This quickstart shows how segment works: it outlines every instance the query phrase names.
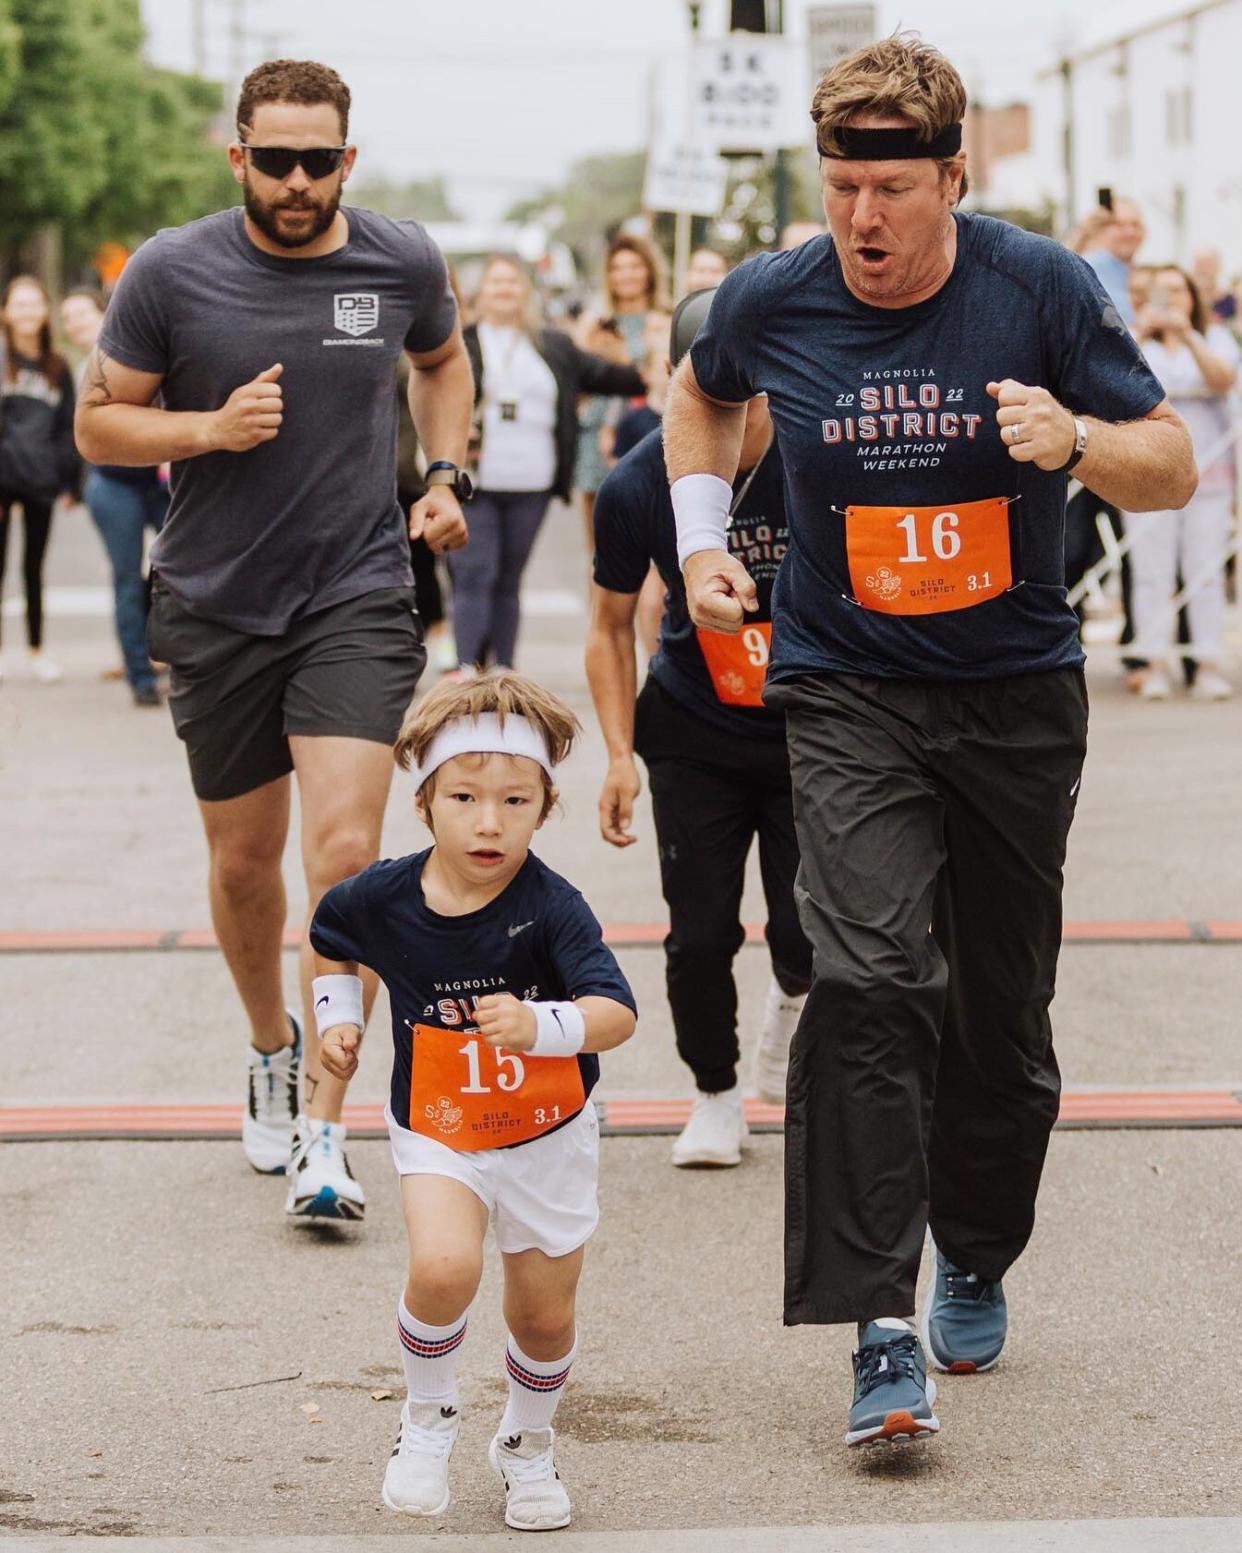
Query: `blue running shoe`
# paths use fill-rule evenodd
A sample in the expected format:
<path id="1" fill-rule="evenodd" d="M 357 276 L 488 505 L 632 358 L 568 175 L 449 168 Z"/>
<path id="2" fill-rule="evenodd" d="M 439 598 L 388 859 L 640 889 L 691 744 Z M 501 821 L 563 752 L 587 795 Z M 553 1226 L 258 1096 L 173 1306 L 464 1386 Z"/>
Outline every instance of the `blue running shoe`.
<path id="1" fill-rule="evenodd" d="M 866 1325 L 853 1358 L 855 1391 L 845 1443 L 848 1447 L 906 1443 L 921 1438 L 930 1438 L 939 1432 L 940 1424 L 933 1410 L 936 1393 L 935 1381 L 928 1379 L 925 1358 L 918 1338 L 904 1323 L 900 1328 L 874 1321 Z"/>
<path id="2" fill-rule="evenodd" d="M 935 1368 L 948 1373 L 963 1374 L 986 1371 L 997 1363 L 1007 1336 L 1007 1309 L 1001 1282 L 988 1282 L 951 1264 L 933 1243 L 934 1275 L 922 1312 L 922 1337 L 926 1352 Z"/>

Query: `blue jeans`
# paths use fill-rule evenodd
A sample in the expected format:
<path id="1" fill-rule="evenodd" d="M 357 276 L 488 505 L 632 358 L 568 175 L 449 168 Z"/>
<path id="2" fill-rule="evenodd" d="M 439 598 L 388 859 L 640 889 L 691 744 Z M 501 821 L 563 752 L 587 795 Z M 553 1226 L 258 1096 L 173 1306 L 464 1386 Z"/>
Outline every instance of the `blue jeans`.
<path id="1" fill-rule="evenodd" d="M 115 606 L 115 627 L 124 660 L 126 678 L 133 690 L 154 686 L 155 679 L 146 644 L 147 593 L 142 568 L 144 530 L 149 527 L 158 533 L 166 515 L 169 498 L 164 484 L 132 484 L 93 468 L 85 478 L 83 497 L 104 542 L 112 570 Z"/>
<path id="2" fill-rule="evenodd" d="M 449 553 L 449 568 L 453 586 L 452 622 L 459 660 L 463 664 L 484 667 L 490 661 L 499 667 L 512 667 L 519 625 L 519 592 L 521 577 L 551 499 L 550 491 L 526 492 L 477 491 L 466 513 L 470 539 L 466 548 Z"/>

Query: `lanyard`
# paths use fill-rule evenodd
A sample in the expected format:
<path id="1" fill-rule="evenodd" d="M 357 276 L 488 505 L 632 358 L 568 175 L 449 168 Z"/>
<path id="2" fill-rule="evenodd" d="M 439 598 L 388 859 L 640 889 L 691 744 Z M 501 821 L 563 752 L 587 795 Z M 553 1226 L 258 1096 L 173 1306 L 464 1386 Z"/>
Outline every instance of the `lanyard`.
<path id="1" fill-rule="evenodd" d="M 730 506 L 728 515 L 730 520 L 737 514 L 749 491 L 750 487 L 772 448 L 774 440 L 774 431 L 770 436 L 763 452 L 750 471 L 743 485 L 734 498 Z"/>

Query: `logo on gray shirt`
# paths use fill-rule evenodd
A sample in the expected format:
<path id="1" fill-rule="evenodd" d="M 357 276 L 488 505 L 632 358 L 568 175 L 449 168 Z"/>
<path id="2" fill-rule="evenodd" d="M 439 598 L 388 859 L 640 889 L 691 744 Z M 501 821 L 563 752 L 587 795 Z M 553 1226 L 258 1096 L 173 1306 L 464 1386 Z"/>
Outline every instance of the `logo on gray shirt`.
<path id="1" fill-rule="evenodd" d="M 354 337 L 370 333 L 378 326 L 379 298 L 377 293 L 336 293 L 334 297 L 334 328 Z"/>

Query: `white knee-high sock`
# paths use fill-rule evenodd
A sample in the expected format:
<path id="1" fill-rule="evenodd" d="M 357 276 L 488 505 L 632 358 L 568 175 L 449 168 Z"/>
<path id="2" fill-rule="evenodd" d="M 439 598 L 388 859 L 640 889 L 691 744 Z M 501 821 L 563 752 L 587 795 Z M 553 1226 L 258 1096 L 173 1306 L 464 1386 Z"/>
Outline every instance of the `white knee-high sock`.
<path id="1" fill-rule="evenodd" d="M 420 1321 L 409 1312 L 402 1297 L 398 1304 L 397 1327 L 409 1397 L 412 1402 L 434 1402 L 457 1407 L 456 1365 L 457 1353 L 465 1335 L 467 1324 L 465 1316 L 446 1326 L 434 1326 Z"/>
<path id="2" fill-rule="evenodd" d="M 578 1348 L 576 1334 L 573 1345 L 567 1354 L 556 1360 L 548 1362 L 535 1360 L 523 1353 L 511 1333 L 508 1338 L 505 1357 L 509 1391 L 508 1401 L 498 1431 L 504 1439 L 528 1429 L 542 1429 L 550 1427 Z"/>

